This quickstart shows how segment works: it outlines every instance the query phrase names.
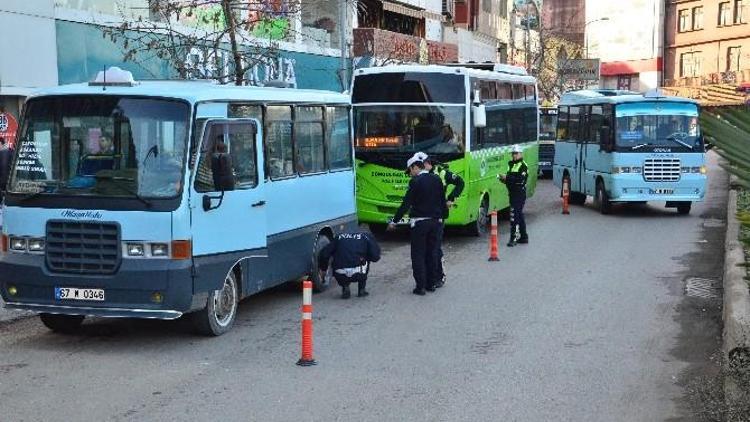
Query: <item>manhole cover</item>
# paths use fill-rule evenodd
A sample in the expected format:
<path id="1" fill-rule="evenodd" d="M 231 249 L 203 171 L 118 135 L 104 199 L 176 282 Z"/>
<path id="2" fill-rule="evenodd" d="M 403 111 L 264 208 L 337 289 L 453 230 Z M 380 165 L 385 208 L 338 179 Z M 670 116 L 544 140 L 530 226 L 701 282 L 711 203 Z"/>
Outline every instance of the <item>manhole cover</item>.
<path id="1" fill-rule="evenodd" d="M 703 222 L 703 226 L 709 228 L 718 228 L 723 227 L 725 226 L 725 222 L 723 220 L 719 219 L 715 219 L 709 218 L 710 219 L 705 219 Z"/>
<path id="2" fill-rule="evenodd" d="M 718 297 L 717 289 L 714 286 L 715 280 L 695 277 L 687 279 L 686 284 L 686 295 L 688 296 L 706 299 L 710 299 Z"/>

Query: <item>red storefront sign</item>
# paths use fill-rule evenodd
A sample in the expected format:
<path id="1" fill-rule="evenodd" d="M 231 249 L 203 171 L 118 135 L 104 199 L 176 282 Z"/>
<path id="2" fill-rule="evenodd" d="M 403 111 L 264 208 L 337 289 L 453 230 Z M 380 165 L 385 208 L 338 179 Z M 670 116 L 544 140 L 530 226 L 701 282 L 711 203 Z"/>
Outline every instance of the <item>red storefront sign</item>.
<path id="1" fill-rule="evenodd" d="M 13 147 L 15 142 L 16 133 L 18 129 L 18 124 L 15 118 L 12 114 L 5 112 L 0 113 L 0 138 L 4 138 L 10 147 Z"/>

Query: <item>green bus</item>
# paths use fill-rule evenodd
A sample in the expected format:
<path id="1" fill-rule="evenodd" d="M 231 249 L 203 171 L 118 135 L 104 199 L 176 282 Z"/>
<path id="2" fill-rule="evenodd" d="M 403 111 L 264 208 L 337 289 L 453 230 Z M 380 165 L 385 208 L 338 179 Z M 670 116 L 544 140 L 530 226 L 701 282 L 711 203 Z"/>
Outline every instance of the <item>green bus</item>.
<path id="1" fill-rule="evenodd" d="M 416 152 L 423 151 L 464 179 L 466 188 L 450 212 L 446 226 L 465 226 L 474 236 L 486 233 L 489 212 L 509 208 L 508 194 L 504 185 L 497 180 L 496 175 L 506 172 L 512 145 L 519 144 L 524 150 L 524 157 L 529 167 L 528 195 L 533 195 L 538 171 L 538 147 L 539 119 L 536 80 L 519 67 L 492 64 L 420 65 L 398 65 L 360 69 L 355 72 L 352 89 L 352 104 L 354 116 L 357 204 L 359 221 L 370 224 L 373 231 L 381 230 L 395 213 L 408 186 L 409 179 L 404 171 L 406 161 Z"/>

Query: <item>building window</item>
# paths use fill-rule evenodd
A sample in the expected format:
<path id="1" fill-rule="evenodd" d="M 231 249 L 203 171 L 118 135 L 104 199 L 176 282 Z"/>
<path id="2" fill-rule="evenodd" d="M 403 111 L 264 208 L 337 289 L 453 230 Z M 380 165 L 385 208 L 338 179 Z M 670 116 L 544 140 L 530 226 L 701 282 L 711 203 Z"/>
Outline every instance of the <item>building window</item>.
<path id="1" fill-rule="evenodd" d="M 738 47 L 729 47 L 727 51 L 727 62 L 726 71 L 739 71 L 741 68 L 741 47 L 737 46 Z"/>
<path id="2" fill-rule="evenodd" d="M 731 9 L 730 2 L 723 2 L 719 4 L 719 8 L 718 25 L 723 26 L 729 25 L 732 23 L 731 16 Z"/>
<path id="3" fill-rule="evenodd" d="M 680 59 L 680 77 L 696 77 L 701 75 L 702 71 L 702 63 L 701 52 L 690 52 L 681 54 Z"/>
<path id="4" fill-rule="evenodd" d="M 745 14 L 747 3 L 743 0 L 735 0 L 734 21 L 735 24 L 746 23 L 747 21 Z"/>
<path id="5" fill-rule="evenodd" d="M 693 30 L 698 30 L 703 29 L 703 8 L 704 7 L 700 6 L 698 7 L 694 7 L 692 10 L 692 16 L 693 20 L 692 27 Z"/>
<path id="6" fill-rule="evenodd" d="M 690 30 L 690 12 L 688 9 L 684 9 L 679 11 L 679 25 L 678 32 L 685 32 Z"/>

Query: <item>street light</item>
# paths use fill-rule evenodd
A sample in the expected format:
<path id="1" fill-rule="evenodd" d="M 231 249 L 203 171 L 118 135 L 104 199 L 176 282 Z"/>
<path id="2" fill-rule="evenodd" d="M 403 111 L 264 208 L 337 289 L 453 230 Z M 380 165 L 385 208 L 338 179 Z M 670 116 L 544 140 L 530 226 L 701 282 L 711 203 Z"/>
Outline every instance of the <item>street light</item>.
<path id="1" fill-rule="evenodd" d="M 596 22 L 605 21 L 610 21 L 609 17 L 604 17 L 592 20 L 585 23 L 584 27 L 585 49 L 585 56 L 587 60 L 589 57 L 588 34 L 588 33 L 587 29 L 588 25 Z"/>

